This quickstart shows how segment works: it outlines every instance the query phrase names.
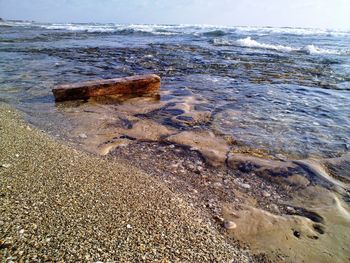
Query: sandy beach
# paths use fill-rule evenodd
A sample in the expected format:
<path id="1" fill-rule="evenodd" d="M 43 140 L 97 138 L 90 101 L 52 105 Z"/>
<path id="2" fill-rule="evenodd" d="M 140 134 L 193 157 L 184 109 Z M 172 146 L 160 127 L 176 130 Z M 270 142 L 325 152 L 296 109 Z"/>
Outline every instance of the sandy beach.
<path id="1" fill-rule="evenodd" d="M 108 157 L 93 156 L 57 142 L 38 130 L 23 122 L 18 112 L 6 105 L 0 104 L 0 177 L 1 185 L 0 256 L 2 262 L 62 261 L 69 262 L 198 262 L 254 262 L 248 251 L 240 250 L 226 242 L 222 235 L 203 220 L 198 212 L 187 203 L 177 194 L 170 191 L 165 185 L 127 164 L 110 161 Z"/>
<path id="2" fill-rule="evenodd" d="M 304 161 L 303 166 L 286 161 L 278 161 L 245 156 L 237 153 L 228 158 L 228 167 L 212 167 L 198 151 L 179 145 L 155 142 L 142 142 L 118 148 L 103 156 L 85 151 L 75 143 L 56 138 L 24 121 L 20 112 L 5 104 L 0 104 L 0 199 L 0 257 L 3 262 L 47 261 L 56 262 L 297 262 L 328 262 L 336 255 L 336 262 L 342 262 L 349 256 L 347 228 L 350 222 L 350 213 L 346 204 L 347 186 L 335 180 L 323 182 L 324 188 L 317 185 L 322 176 L 305 168 L 308 162 Z M 335 169 L 342 167 L 346 169 L 347 159 L 337 158 L 323 163 Z M 334 176 L 344 174 L 344 170 L 334 170 Z M 327 186 L 330 182 L 336 186 Z"/>

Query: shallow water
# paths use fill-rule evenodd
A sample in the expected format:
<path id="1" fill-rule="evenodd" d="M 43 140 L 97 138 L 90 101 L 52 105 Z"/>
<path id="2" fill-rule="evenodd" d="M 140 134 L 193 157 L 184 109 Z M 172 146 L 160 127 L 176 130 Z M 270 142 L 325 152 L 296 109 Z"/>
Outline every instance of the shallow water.
<path id="1" fill-rule="evenodd" d="M 126 25 L 104 24 L 52 24 L 0 22 L 0 100 L 14 104 L 26 113 L 30 121 L 44 128 L 71 131 L 79 124 L 64 114 L 68 110 L 83 111 L 82 103 L 55 104 L 50 90 L 55 84 L 69 83 L 100 78 L 122 77 L 134 74 L 158 73 L 163 80 L 158 109 L 148 114 L 144 112 L 139 118 L 152 120 L 176 130 L 207 129 L 220 135 L 231 136 L 237 145 L 262 149 L 271 154 L 284 154 L 299 158 L 312 156 L 331 157 L 350 151 L 350 32 L 298 28 L 218 27 L 194 25 Z M 116 100 L 108 103 L 117 111 L 126 105 L 130 108 L 129 116 L 135 116 L 138 106 L 127 101 Z M 194 111 L 210 116 L 206 121 L 192 123 Z M 105 108 L 105 103 L 101 101 L 94 107 Z"/>

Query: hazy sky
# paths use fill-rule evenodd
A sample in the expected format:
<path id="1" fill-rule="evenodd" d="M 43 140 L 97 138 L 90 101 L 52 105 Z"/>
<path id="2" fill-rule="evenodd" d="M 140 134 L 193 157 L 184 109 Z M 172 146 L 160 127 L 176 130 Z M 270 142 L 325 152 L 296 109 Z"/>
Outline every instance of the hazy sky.
<path id="1" fill-rule="evenodd" d="M 18 19 L 33 20 L 45 22 L 101 22 L 124 23 L 143 23 L 182 24 L 205 24 L 226 25 L 293 26 L 350 29 L 350 0 L 0 0 L 0 17 L 7 19 Z"/>

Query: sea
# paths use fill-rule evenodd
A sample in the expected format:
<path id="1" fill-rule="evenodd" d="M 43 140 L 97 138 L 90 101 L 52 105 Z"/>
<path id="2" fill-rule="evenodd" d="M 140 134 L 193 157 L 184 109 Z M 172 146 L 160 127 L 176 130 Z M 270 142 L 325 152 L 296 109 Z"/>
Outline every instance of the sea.
<path id="1" fill-rule="evenodd" d="M 28 121 L 51 133 L 68 132 L 80 124 L 65 116 L 65 110 L 79 112 L 79 107 L 87 101 L 76 104 L 55 103 L 51 90 L 56 85 L 98 79 L 104 79 L 154 73 L 162 77 L 162 86 L 158 99 L 161 106 L 152 114 L 143 114 L 142 117 L 177 130 L 203 129 L 212 131 L 223 136 L 231 136 L 237 146 L 266 151 L 270 155 L 283 155 L 295 158 L 324 157 L 336 157 L 350 151 L 350 31 L 340 30 L 279 27 L 215 26 L 207 25 L 166 25 L 112 24 L 47 23 L 8 21 L 0 21 L 0 102 L 8 103 L 21 110 Z M 192 126 L 193 112 L 206 112 L 207 120 Z M 101 104 L 104 109 L 129 102 L 125 99 Z M 137 103 L 133 100 L 133 113 L 137 112 Z"/>

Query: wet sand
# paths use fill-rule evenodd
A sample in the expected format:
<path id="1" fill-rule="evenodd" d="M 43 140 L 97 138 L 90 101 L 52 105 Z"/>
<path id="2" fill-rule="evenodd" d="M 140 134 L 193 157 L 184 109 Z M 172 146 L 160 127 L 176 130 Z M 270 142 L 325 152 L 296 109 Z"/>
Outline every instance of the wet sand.
<path id="1" fill-rule="evenodd" d="M 202 216 L 200 212 L 183 199 L 181 195 L 172 191 L 157 179 L 149 176 L 133 166 L 126 163 L 116 162 L 114 158 L 95 156 L 75 149 L 53 140 L 42 132 L 28 125 L 20 119 L 19 113 L 4 104 L 0 106 L 0 188 L 0 209 L 1 213 L 0 226 L 0 261 L 9 262 L 34 261 L 131 262 L 255 262 L 249 252 L 231 244 Z"/>
<path id="2" fill-rule="evenodd" d="M 192 148 L 164 143 L 146 142 L 140 142 L 133 146 L 120 147 L 110 153 L 117 158 L 128 159 L 134 165 L 146 171 L 150 175 L 160 179 L 171 189 L 175 192 L 180 192 L 186 200 L 202 213 L 211 223 L 215 227 L 234 244 L 246 245 L 254 253 L 276 262 L 347 262 L 350 257 L 350 250 L 347 245 L 350 241 L 350 237 L 347 233 L 350 225 L 349 188 L 342 189 L 334 179 L 332 184 L 320 175 L 311 174 L 309 170 L 295 164 L 291 161 L 280 161 L 264 159 L 240 154 L 236 154 L 229 158 L 228 166 L 214 167 L 205 162 L 205 158 L 196 150 Z M 334 160 L 348 162 L 344 159 L 339 158 Z M 342 169 L 342 174 L 347 173 Z M 323 171 L 320 164 L 319 169 Z"/>

